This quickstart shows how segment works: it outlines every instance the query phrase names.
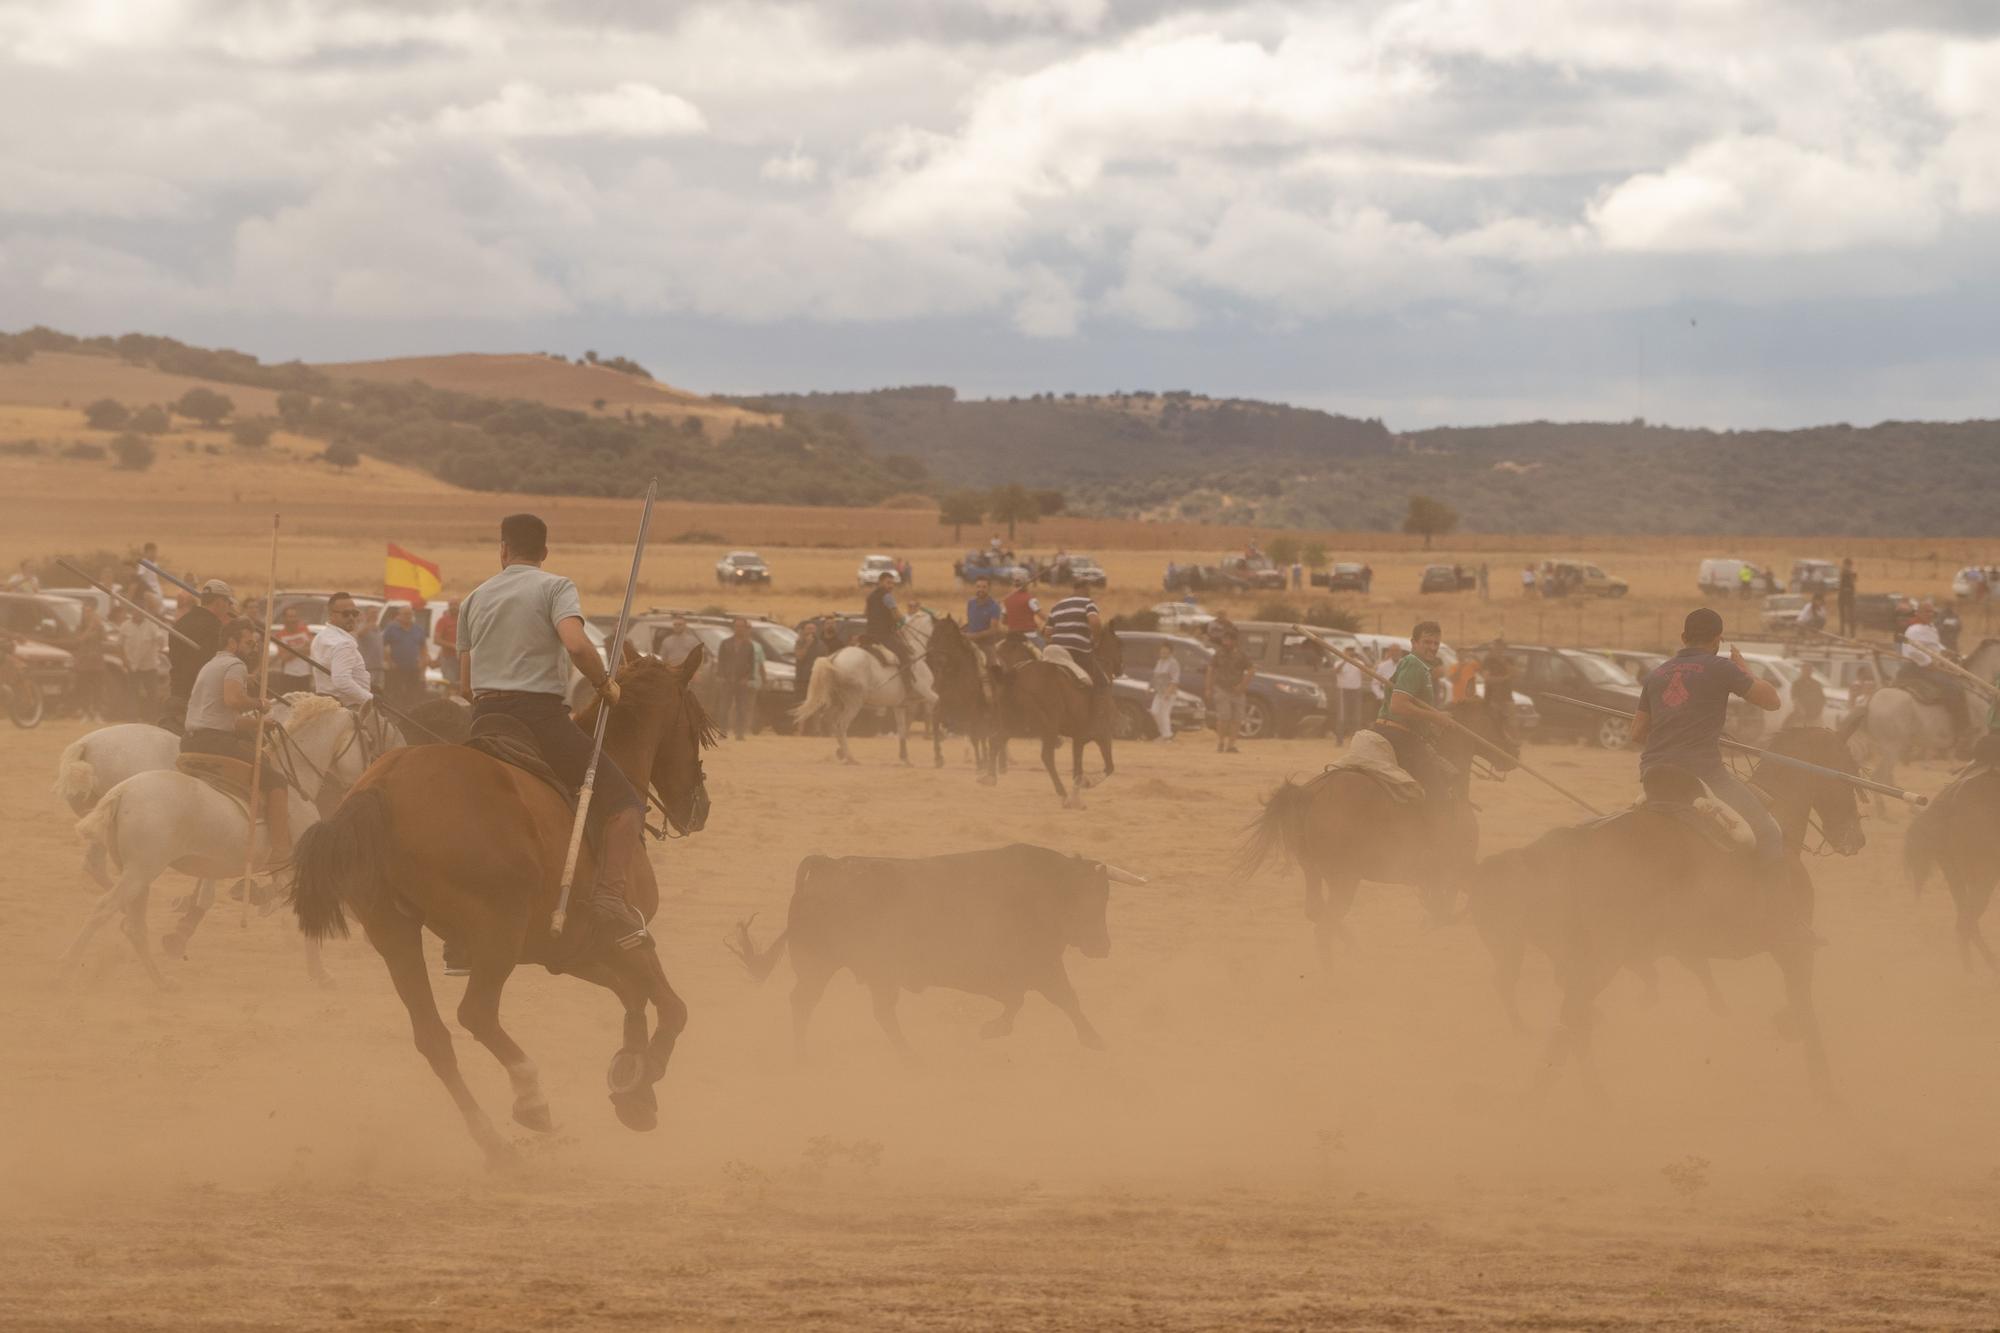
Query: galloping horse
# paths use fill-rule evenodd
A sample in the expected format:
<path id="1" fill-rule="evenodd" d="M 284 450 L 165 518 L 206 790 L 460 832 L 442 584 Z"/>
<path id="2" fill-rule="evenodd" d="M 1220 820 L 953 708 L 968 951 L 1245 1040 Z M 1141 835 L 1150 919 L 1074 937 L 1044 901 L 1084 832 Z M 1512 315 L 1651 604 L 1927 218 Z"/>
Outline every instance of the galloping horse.
<path id="1" fill-rule="evenodd" d="M 925 657 L 934 628 L 934 619 L 929 611 L 914 611 L 899 631 L 911 657 L 907 680 L 894 663 L 885 663 L 867 648 L 851 644 L 815 662 L 805 700 L 791 711 L 795 721 L 803 723 L 830 712 L 838 759 L 845 764 L 856 764 L 847 746 L 847 730 L 863 707 L 891 708 L 896 712 L 900 763 L 909 764 L 909 711 L 934 709 L 938 701 Z M 943 767 L 942 734 L 933 712 L 930 727 L 936 767 Z"/>
<path id="2" fill-rule="evenodd" d="M 1911 822 L 1905 840 L 1905 864 L 1913 892 L 1920 893 L 1932 870 L 1942 870 L 1956 907 L 1956 940 L 1961 963 L 1969 969 L 1974 949 L 1990 968 L 2000 969 L 1980 925 L 2000 878 L 2000 769 L 1990 765 L 2000 757 L 2000 741 L 1988 736 L 1974 756 L 1979 765 L 1949 787 Z"/>
<path id="3" fill-rule="evenodd" d="M 1868 741 L 1875 759 L 1868 776 L 1877 782 L 1892 786 L 1899 785 L 1895 770 L 1904 760 L 1933 756 L 1950 757 L 1955 746 L 1951 716 L 1944 704 L 1922 701 L 1906 687 L 1892 684 L 1875 691 L 1864 709 L 1859 710 L 1840 727 L 1840 737 L 1845 742 L 1858 734 Z M 1885 816 L 1890 808 L 1878 792 L 1873 798 L 1877 816 Z"/>
<path id="4" fill-rule="evenodd" d="M 1065 808 L 1083 809 L 1082 791 L 1113 776 L 1114 706 L 1108 692 L 1102 693 L 1083 682 L 1069 667 L 1050 660 L 1036 659 L 1006 664 L 999 704 L 1003 734 L 1040 737 L 1043 764 Z M 1113 680 L 1123 672 L 1122 648 L 1116 633 L 1106 625 L 1095 632 L 1092 652 L 1098 666 Z M 1072 738 L 1074 791 L 1064 789 L 1054 758 L 1062 737 Z M 1096 743 L 1105 765 L 1102 777 L 1087 781 L 1083 769 L 1084 749 L 1090 742 Z"/>
<path id="5" fill-rule="evenodd" d="M 1789 853 L 1773 882 L 1759 882 L 1758 870 L 1742 851 L 1722 845 L 1692 817 L 1646 805 L 1583 825 L 1555 830 L 1525 847 L 1500 853 L 1481 863 L 1470 895 L 1472 918 L 1495 959 L 1502 995 L 1511 995 L 1524 947 L 1533 943 L 1550 957 L 1562 995 L 1559 1020 L 1538 1076 L 1538 1089 L 1545 1093 L 1566 1059 L 1573 1054 L 1594 1089 L 1598 1085 L 1589 1042 L 1595 998 L 1618 971 L 1667 954 L 1685 959 L 1742 958 L 1770 952 L 1783 975 L 1788 1003 L 1778 1016 L 1781 1033 L 1803 1041 L 1812 1088 L 1825 1100 L 1834 1096 L 1812 996 L 1814 886 L 1798 856 L 1815 815 L 1831 850 L 1851 856 L 1865 846 L 1855 788 L 1835 778 L 1765 761 L 1752 773 L 1783 833 Z M 1851 774 L 1854 761 L 1834 733 L 1821 727 L 1779 731 L 1771 751 Z"/>
<path id="6" fill-rule="evenodd" d="M 1399 798 L 1381 781 L 1362 771 L 1335 767 L 1303 783 L 1288 780 L 1272 793 L 1251 829 L 1238 864 L 1239 874 L 1250 875 L 1275 851 L 1302 871 L 1305 883 L 1304 914 L 1314 925 L 1318 953 L 1325 964 L 1362 879 L 1422 888 L 1435 916 L 1445 916 L 1456 893 L 1455 867 L 1444 863 L 1437 850 L 1446 840 L 1427 824 L 1433 816 L 1421 803 Z M 1448 709 L 1455 721 L 1510 755 L 1518 755 L 1518 744 L 1499 715 L 1478 700 L 1461 700 Z M 1464 771 L 1479 749 L 1469 737 L 1453 729 L 1441 728 L 1436 745 L 1442 757 Z M 1457 848 L 1468 871 L 1477 852 L 1477 817 L 1468 803 L 1458 813 Z M 1494 767 L 1505 772 L 1512 764 L 1495 760 Z"/>
<path id="7" fill-rule="evenodd" d="M 968 738 L 972 746 L 981 784 L 994 784 L 999 732 L 995 696 L 996 685 L 985 668 L 980 653 L 951 616 L 937 621 L 924 657 L 932 672 L 938 703 L 935 718 Z"/>
<path id="8" fill-rule="evenodd" d="M 625 1006 L 623 1043 L 610 1064 L 611 1099 L 622 1123 L 646 1131 L 658 1122 L 652 1085 L 662 1077 L 688 1013 L 649 946 L 574 959 L 549 928 L 573 821 L 564 797 L 527 772 L 465 746 L 428 745 L 392 751 L 371 766 L 333 816 L 308 831 L 296 849 L 293 907 L 308 939 L 346 933 L 345 908 L 358 916 L 410 1014 L 416 1045 L 454 1099 L 472 1136 L 494 1165 L 514 1158 L 463 1080 L 427 974 L 421 933 L 425 925 L 463 945 L 470 972 L 458 1019 L 508 1070 L 515 1094 L 513 1119 L 545 1133 L 554 1127 L 535 1067 L 499 1023 L 500 996 L 508 976 L 519 963 L 538 963 L 612 989 Z M 699 751 L 717 741 L 715 731 L 689 687 L 703 656 L 698 648 L 677 666 L 634 654 L 629 647 L 617 675 L 623 693 L 606 727 L 605 751 L 636 784 L 657 791 L 668 821 L 685 834 L 701 829 L 707 809 Z M 659 905 L 650 875 L 634 877 L 649 900 L 635 904 L 649 920 Z M 596 873 L 595 855 L 585 852 L 577 883 L 588 885 Z M 586 731 L 595 726 L 595 700 L 576 719 Z M 648 1038 L 647 1001 L 657 1011 L 657 1026 Z"/>

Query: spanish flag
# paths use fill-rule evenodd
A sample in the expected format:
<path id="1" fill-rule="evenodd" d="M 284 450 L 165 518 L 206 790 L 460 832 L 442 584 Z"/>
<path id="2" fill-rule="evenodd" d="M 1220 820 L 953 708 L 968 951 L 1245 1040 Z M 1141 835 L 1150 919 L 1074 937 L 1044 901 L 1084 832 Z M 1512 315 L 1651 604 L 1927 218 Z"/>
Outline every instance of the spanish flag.
<path id="1" fill-rule="evenodd" d="M 439 568 L 435 563 L 421 558 L 391 542 L 387 544 L 384 595 L 386 599 L 406 601 L 420 609 L 441 591 L 442 585 Z"/>

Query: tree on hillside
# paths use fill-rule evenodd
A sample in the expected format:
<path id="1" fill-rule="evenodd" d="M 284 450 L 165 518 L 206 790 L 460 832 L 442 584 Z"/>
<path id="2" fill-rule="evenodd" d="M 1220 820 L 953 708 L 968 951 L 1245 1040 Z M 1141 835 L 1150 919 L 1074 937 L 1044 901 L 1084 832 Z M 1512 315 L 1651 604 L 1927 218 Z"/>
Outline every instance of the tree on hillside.
<path id="1" fill-rule="evenodd" d="M 117 468 L 121 470 L 142 471 L 150 467 L 156 455 L 153 445 L 136 434 L 128 432 L 115 437 L 110 447 Z"/>
<path id="2" fill-rule="evenodd" d="M 1067 497 L 1062 491 L 1055 489 L 1036 489 L 1032 494 L 1038 507 L 1039 516 L 1050 516 L 1064 513 L 1067 507 Z"/>
<path id="3" fill-rule="evenodd" d="M 1425 495 L 1410 495 L 1402 532 L 1423 535 L 1425 550 L 1431 549 L 1434 536 L 1448 534 L 1456 529 L 1459 522 L 1459 513 L 1448 504 Z"/>
<path id="4" fill-rule="evenodd" d="M 939 502 L 939 523 L 953 528 L 955 543 L 962 540 L 962 527 L 967 524 L 979 524 L 984 520 L 986 509 L 986 499 L 975 491 L 958 491 L 942 496 Z"/>
<path id="5" fill-rule="evenodd" d="M 1039 517 L 1042 511 L 1035 495 L 1019 484 L 1010 484 L 993 490 L 986 499 L 985 510 L 994 520 L 1006 522 L 1010 542 L 1015 538 L 1017 523 L 1021 521 L 1031 521 Z"/>
<path id="6" fill-rule="evenodd" d="M 276 409 L 279 418 L 288 429 L 298 430 L 307 424 L 311 416 L 313 401 L 309 394 L 296 390 L 287 390 L 277 394 Z"/>
<path id="7" fill-rule="evenodd" d="M 1266 553 L 1273 563 L 1281 567 L 1290 565 L 1300 557 L 1300 546 L 1297 539 L 1287 535 L 1278 535 L 1265 544 Z"/>
<path id="8" fill-rule="evenodd" d="M 275 429 L 274 423 L 269 418 L 250 418 L 237 421 L 232 428 L 232 438 L 239 447 L 251 449 L 262 449 L 268 445 Z"/>
<path id="9" fill-rule="evenodd" d="M 337 441 L 327 445 L 321 456 L 322 460 L 342 469 L 352 468 L 360 463 L 360 454 L 352 443 L 345 441 Z"/>
<path id="10" fill-rule="evenodd" d="M 189 390 L 173 404 L 173 412 L 210 428 L 217 425 L 234 411 L 233 401 L 226 396 L 205 387 L 197 387 Z"/>
<path id="11" fill-rule="evenodd" d="M 131 429 L 141 434 L 154 435 L 164 434 L 170 429 L 171 423 L 168 412 L 158 404 L 151 404 L 133 413 L 130 423 Z"/>
<path id="12" fill-rule="evenodd" d="M 1301 558 L 1310 569 L 1317 570 L 1327 567 L 1329 561 L 1329 553 L 1325 544 L 1319 541 L 1313 541 L 1305 544 L 1302 549 Z"/>
<path id="13" fill-rule="evenodd" d="M 103 398 L 90 403 L 84 410 L 87 424 L 93 429 L 104 430 L 114 430 L 122 428 L 128 423 L 130 416 L 129 409 L 115 399 Z"/>

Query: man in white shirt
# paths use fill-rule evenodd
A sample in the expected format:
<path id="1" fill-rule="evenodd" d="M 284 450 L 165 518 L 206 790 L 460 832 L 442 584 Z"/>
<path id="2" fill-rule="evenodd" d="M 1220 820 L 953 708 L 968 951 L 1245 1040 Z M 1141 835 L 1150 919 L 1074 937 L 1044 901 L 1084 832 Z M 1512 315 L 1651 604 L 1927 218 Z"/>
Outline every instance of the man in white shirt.
<path id="1" fill-rule="evenodd" d="M 134 614 L 117 627 L 117 645 L 126 665 L 126 676 L 138 720 L 150 721 L 159 714 L 166 677 L 166 650 L 168 641 L 165 629 L 150 619 Z M 139 600 L 144 607 L 158 615 L 160 605 L 159 598 L 141 590 Z"/>
<path id="2" fill-rule="evenodd" d="M 1901 654 L 1908 664 L 1898 673 L 1897 684 L 1913 688 L 1917 696 L 1934 695 L 1950 715 L 1956 740 L 1962 743 L 1968 740 L 1971 727 L 1967 702 L 1955 676 L 1938 664 L 1952 660 L 1934 623 L 1936 606 L 1927 599 L 1918 606 L 1915 620 L 1904 630 Z"/>
<path id="3" fill-rule="evenodd" d="M 158 574 L 150 566 L 158 562 L 158 549 L 156 543 L 146 542 L 143 548 L 141 561 L 135 562 L 135 577 L 139 585 L 152 596 L 163 600 L 163 592 Z"/>
<path id="4" fill-rule="evenodd" d="M 1335 671 L 1336 741 L 1343 745 L 1367 722 L 1366 686 L 1361 669 L 1352 661 L 1340 659 Z"/>
<path id="5" fill-rule="evenodd" d="M 339 592 L 329 598 L 327 611 L 328 623 L 318 628 L 310 650 L 313 661 L 328 668 L 323 672 L 314 672 L 314 692 L 332 696 L 345 706 L 359 708 L 371 702 L 370 674 L 353 631 L 360 621 L 360 610 L 349 593 Z"/>

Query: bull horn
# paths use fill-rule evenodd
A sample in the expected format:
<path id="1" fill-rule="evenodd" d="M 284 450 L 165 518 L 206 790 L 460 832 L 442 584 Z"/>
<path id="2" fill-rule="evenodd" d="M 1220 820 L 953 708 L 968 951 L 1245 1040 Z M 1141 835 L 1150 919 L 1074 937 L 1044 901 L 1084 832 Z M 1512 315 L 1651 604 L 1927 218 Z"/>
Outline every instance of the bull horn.
<path id="1" fill-rule="evenodd" d="M 1104 867 L 1109 881 L 1131 885 L 1144 885 L 1149 882 L 1147 878 L 1122 869 L 1105 862 Z"/>

